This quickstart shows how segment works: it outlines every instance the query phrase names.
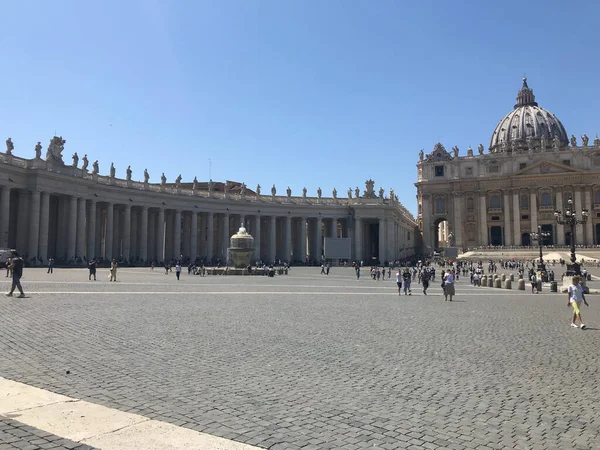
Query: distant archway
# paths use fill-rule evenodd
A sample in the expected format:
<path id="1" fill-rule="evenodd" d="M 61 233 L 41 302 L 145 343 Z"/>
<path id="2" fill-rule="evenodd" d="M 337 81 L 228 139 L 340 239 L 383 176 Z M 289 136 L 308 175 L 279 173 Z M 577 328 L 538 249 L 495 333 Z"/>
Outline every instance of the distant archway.
<path id="1" fill-rule="evenodd" d="M 434 250 L 436 250 L 447 247 L 451 247 L 450 238 L 451 238 L 450 234 L 451 232 L 449 223 L 447 219 L 442 218 L 437 220 L 436 220 L 434 228 Z"/>

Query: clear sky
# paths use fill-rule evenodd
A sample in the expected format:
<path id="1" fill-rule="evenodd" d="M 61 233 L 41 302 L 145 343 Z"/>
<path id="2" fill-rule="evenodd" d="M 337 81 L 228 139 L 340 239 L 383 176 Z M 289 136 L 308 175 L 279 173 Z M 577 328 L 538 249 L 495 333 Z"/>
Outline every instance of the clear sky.
<path id="1" fill-rule="evenodd" d="M 39 1 L 3 1 L 1 44 L 4 65 L 0 71 L 0 132 L 14 141 L 16 155 L 33 158 L 36 141 L 41 141 L 45 150 L 54 132 L 66 139 L 65 161 L 70 164 L 72 152 L 99 160 L 101 173 L 107 173 L 112 161 L 123 179 L 127 165 L 132 165 L 134 179 L 142 179 L 146 167 L 155 183 L 163 171 L 171 182 L 181 173 L 185 181 L 208 179 L 211 159 L 213 181 L 244 181 L 252 190 L 259 182 L 266 193 L 274 183 L 281 195 L 289 185 L 297 196 L 305 185 L 312 196 L 320 186 L 328 196 L 335 186 L 340 196 L 371 178 L 387 191 L 391 186 L 410 210 L 416 212 L 416 164 L 421 147 L 428 153 L 439 140 L 449 149 L 456 144 L 464 155 L 468 146 L 487 145 L 495 125 L 513 106 L 525 72 L 539 104 L 559 116 L 569 134 L 594 136 L 600 130 L 598 33 L 599 1 L 479 1 L 225 0 Z"/>

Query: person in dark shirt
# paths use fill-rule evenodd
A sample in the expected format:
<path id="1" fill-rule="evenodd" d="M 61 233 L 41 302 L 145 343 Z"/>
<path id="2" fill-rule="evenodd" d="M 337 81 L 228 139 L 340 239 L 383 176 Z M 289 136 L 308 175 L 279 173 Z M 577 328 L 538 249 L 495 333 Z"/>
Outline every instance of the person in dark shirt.
<path id="1" fill-rule="evenodd" d="M 25 295 L 21 286 L 20 282 L 23 272 L 24 264 L 23 260 L 16 251 L 12 251 L 11 254 L 12 283 L 10 291 L 5 295 L 12 297 L 16 287 L 20 293 L 19 298 L 24 298 Z"/>
<path id="2" fill-rule="evenodd" d="M 97 263 L 95 259 L 91 259 L 88 264 L 89 272 L 89 280 L 91 280 L 92 276 L 94 277 L 94 281 L 96 281 L 96 271 Z"/>

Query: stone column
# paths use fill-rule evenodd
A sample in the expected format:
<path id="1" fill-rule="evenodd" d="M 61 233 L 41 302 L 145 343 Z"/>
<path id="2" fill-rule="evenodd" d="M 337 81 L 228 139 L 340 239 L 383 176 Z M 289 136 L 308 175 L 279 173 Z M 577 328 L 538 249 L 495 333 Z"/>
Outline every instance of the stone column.
<path id="1" fill-rule="evenodd" d="M 121 256 L 122 252 L 121 244 L 122 242 L 122 213 L 121 208 L 115 208 L 113 212 L 113 243 L 112 252 L 113 258 L 117 259 Z"/>
<path id="2" fill-rule="evenodd" d="M 130 246 L 129 256 L 130 261 L 137 261 L 139 257 L 139 230 L 140 226 L 139 215 L 139 210 L 132 206 L 131 209 Z"/>
<path id="3" fill-rule="evenodd" d="M 480 202 L 479 211 L 480 215 L 479 222 L 479 245 L 485 246 L 489 245 L 488 233 L 487 212 L 487 204 L 486 191 L 480 193 Z"/>
<path id="4" fill-rule="evenodd" d="M 214 215 L 212 212 L 208 212 L 206 222 L 206 248 L 207 256 L 208 260 L 212 260 L 214 253 Z"/>
<path id="5" fill-rule="evenodd" d="M 106 207 L 106 223 L 105 246 L 105 253 L 104 258 L 112 261 L 113 255 L 112 250 L 113 252 L 114 216 L 114 206 L 112 203 L 108 203 Z"/>
<path id="6" fill-rule="evenodd" d="M 255 260 L 261 260 L 261 217 L 258 213 L 255 217 L 254 222 L 255 224 L 253 232 L 255 250 L 254 255 Z"/>
<path id="7" fill-rule="evenodd" d="M 504 216 L 504 228 L 503 245 L 513 245 L 511 230 L 510 205 L 510 192 L 507 190 L 503 192 L 504 198 L 503 212 Z"/>
<path id="8" fill-rule="evenodd" d="M 71 196 L 69 200 L 69 218 L 67 226 L 67 246 L 66 250 L 67 258 L 67 262 L 74 258 L 76 250 L 77 226 L 77 197 Z"/>
<path id="9" fill-rule="evenodd" d="M 432 226 L 431 222 L 432 218 L 432 212 L 431 203 L 432 199 L 431 195 L 426 194 L 421 196 L 421 213 L 423 240 L 424 252 L 433 251 L 434 243 L 434 239 L 432 233 Z M 362 250 L 361 253 L 361 258 L 358 260 L 362 259 Z M 362 238 L 361 240 L 361 246 L 362 244 Z"/>
<path id="10" fill-rule="evenodd" d="M 76 256 L 83 258 L 83 256 L 86 256 L 85 244 L 86 230 L 86 200 L 83 198 L 79 198 L 77 201 L 78 205 L 78 209 L 76 245 Z"/>
<path id="11" fill-rule="evenodd" d="M 531 224 L 530 232 L 538 232 L 538 217 L 537 196 L 537 192 L 533 191 L 534 192 L 530 192 L 530 226 Z M 534 245 L 532 239 L 531 241 L 531 245 Z"/>
<path id="12" fill-rule="evenodd" d="M 559 224 L 557 223 L 555 228 L 557 235 L 555 241 L 557 245 L 565 246 L 565 233 L 564 224 Z M 563 212 L 563 193 L 562 189 L 557 189 L 556 196 L 556 210 Z"/>
<path id="13" fill-rule="evenodd" d="M 276 241 L 277 233 L 276 224 L 277 216 L 270 216 L 269 237 L 269 261 L 274 262 L 277 256 L 276 249 L 276 245 L 277 239 Z"/>
<path id="14" fill-rule="evenodd" d="M 198 215 L 196 211 L 191 211 L 191 219 L 190 242 L 190 252 L 189 256 L 191 261 L 193 262 L 196 260 L 198 252 Z"/>
<path id="15" fill-rule="evenodd" d="M 16 250 L 24 256 L 27 251 L 28 241 L 28 228 L 29 220 L 28 222 L 29 208 L 29 199 L 30 195 L 28 191 L 22 190 L 18 190 L 17 219 L 17 239 Z"/>
<path id="16" fill-rule="evenodd" d="M 522 244 L 521 235 L 521 231 L 520 222 L 521 218 L 520 201 L 520 193 L 518 189 L 512 190 L 513 196 L 513 206 L 512 210 L 513 218 L 513 239 L 514 245 L 519 246 Z"/>
<path id="17" fill-rule="evenodd" d="M 300 217 L 300 247 L 299 245 L 300 252 L 300 258 L 303 265 L 306 261 L 307 253 L 307 217 Z"/>
<path id="18" fill-rule="evenodd" d="M 96 246 L 95 242 L 96 234 L 96 216 L 97 204 L 96 200 L 91 199 L 89 207 L 87 221 L 87 255 L 88 261 L 98 256 L 96 253 Z"/>
<path id="19" fill-rule="evenodd" d="M 159 264 L 164 261 L 164 254 L 165 232 L 165 210 L 162 208 L 160 208 L 157 215 L 155 236 L 156 240 L 156 251 L 157 263 Z"/>
<path id="20" fill-rule="evenodd" d="M 191 211 L 183 211 L 182 214 L 182 255 L 189 258 L 191 254 Z"/>
<path id="21" fill-rule="evenodd" d="M 174 225 L 173 250 L 175 259 L 181 257 L 181 210 L 177 209 L 174 215 Z"/>
<path id="22" fill-rule="evenodd" d="M 461 199 L 462 193 L 456 192 L 454 194 L 454 224 L 453 229 L 455 244 L 456 247 L 462 247 L 462 228 L 463 230 L 462 216 Z"/>
<path id="23" fill-rule="evenodd" d="M 45 263 L 48 257 L 48 248 L 49 226 L 49 205 L 50 195 L 46 192 L 42 192 L 41 195 L 40 222 L 39 233 L 38 256 L 42 259 L 42 263 Z"/>
<path id="24" fill-rule="evenodd" d="M 141 223 L 139 231 L 140 237 L 139 258 L 145 262 L 146 264 L 148 257 L 148 207 L 144 205 L 141 209 L 141 217 L 140 219 Z"/>
<path id="25" fill-rule="evenodd" d="M 124 208 L 123 231 L 123 255 L 122 255 L 125 260 L 129 260 L 131 255 L 130 256 L 131 244 L 131 206 L 126 204 Z"/>
<path id="26" fill-rule="evenodd" d="M 320 264 L 323 254 L 323 228 L 322 219 L 319 215 L 316 220 L 316 259 Z"/>
<path id="27" fill-rule="evenodd" d="M 381 265 L 386 261 L 386 250 L 387 246 L 386 241 L 386 218 L 379 218 L 379 240 L 378 257 Z"/>
<path id="28" fill-rule="evenodd" d="M 355 259 L 360 263 L 363 259 L 363 247 L 362 249 L 363 234 L 362 219 L 358 217 L 355 217 Z"/>
<path id="29" fill-rule="evenodd" d="M 7 186 L 3 186 L 0 199 L 0 248 L 8 248 L 9 227 L 10 209 L 10 193 L 11 189 Z"/>
<path id="30" fill-rule="evenodd" d="M 574 208 L 577 214 L 576 215 L 579 220 L 581 217 L 581 213 L 583 206 L 582 201 L 582 197 L 581 186 L 575 186 L 574 201 Z M 584 232 L 583 224 L 577 224 L 575 228 L 575 245 L 582 245 L 584 242 L 584 237 L 583 230 Z"/>
<path id="31" fill-rule="evenodd" d="M 584 226 L 585 228 L 585 238 L 584 245 L 594 245 L 594 241 L 593 226 L 592 217 L 590 216 L 588 220 Z M 584 203 L 583 208 L 588 210 L 590 214 L 593 212 L 593 208 L 591 191 L 591 187 L 586 186 L 584 193 Z"/>
<path id="32" fill-rule="evenodd" d="M 29 259 L 38 257 L 39 232 L 40 230 L 40 204 L 41 200 L 39 191 L 32 191 L 31 196 L 29 223 L 29 231 L 28 254 Z"/>
<path id="33" fill-rule="evenodd" d="M 227 248 L 229 247 L 230 231 L 230 227 L 229 222 L 230 216 L 227 212 L 223 216 L 222 244 L 221 253 L 224 258 L 227 258 Z"/>
<path id="34" fill-rule="evenodd" d="M 291 261 L 292 243 L 292 234 L 291 219 L 292 219 L 289 213 L 285 218 L 285 246 L 284 252 L 285 252 L 283 260 L 288 262 Z"/>

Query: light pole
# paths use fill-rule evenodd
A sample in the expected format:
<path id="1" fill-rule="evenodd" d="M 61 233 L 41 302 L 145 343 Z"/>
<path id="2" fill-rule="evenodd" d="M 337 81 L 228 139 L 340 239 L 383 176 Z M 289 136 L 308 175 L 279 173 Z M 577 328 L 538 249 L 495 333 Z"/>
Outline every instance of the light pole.
<path id="1" fill-rule="evenodd" d="M 568 199 L 566 211 L 562 212 L 563 211 L 556 210 L 554 214 L 558 224 L 564 224 L 569 226 L 571 231 L 570 242 L 570 248 L 571 254 L 570 256 L 571 264 L 567 264 L 567 270 L 566 274 L 569 276 L 577 275 L 581 275 L 580 265 L 576 262 L 575 245 L 575 226 L 578 224 L 585 224 L 588 219 L 588 209 L 582 209 L 581 214 L 581 219 L 577 219 L 575 210 L 573 207 L 573 202 L 571 198 Z"/>
<path id="2" fill-rule="evenodd" d="M 542 226 L 538 224 L 538 232 L 531 232 L 531 238 L 538 241 L 539 249 L 539 269 L 543 272 L 545 272 L 545 265 L 543 259 L 542 250 L 542 246 L 546 238 L 550 237 L 551 233 L 547 231 L 542 231 Z"/>

